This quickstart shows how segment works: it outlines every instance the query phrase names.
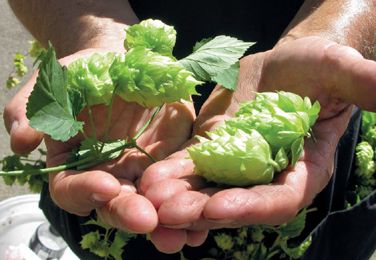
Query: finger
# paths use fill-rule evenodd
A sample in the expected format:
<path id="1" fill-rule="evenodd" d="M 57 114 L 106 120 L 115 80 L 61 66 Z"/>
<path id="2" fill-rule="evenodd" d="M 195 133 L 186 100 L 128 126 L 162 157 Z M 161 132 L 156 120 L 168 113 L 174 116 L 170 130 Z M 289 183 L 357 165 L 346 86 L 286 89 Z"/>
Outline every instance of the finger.
<path id="1" fill-rule="evenodd" d="M 180 179 L 167 179 L 157 182 L 149 187 L 144 196 L 150 200 L 153 204 L 157 210 L 163 202 L 181 193 L 188 191 L 195 190 L 199 190 L 205 187 L 206 182 L 201 178 L 197 176 L 187 176 L 186 178 Z"/>
<path id="2" fill-rule="evenodd" d="M 30 152 L 36 148 L 40 143 L 43 137 L 42 133 L 38 132 L 29 126 L 28 120 L 26 116 L 26 105 L 30 94 L 32 90 L 36 80 L 36 75 L 35 73 L 29 81 L 9 102 L 5 107 L 3 116 L 6 129 L 10 135 L 11 145 L 11 149 L 17 154 L 26 154 Z"/>
<path id="3" fill-rule="evenodd" d="M 344 125 L 347 125 L 348 117 L 349 116 L 345 115 L 336 119 L 326 120 L 322 121 L 315 126 L 315 135 L 318 141 L 307 140 L 305 146 L 305 153 L 303 157 L 292 169 L 288 169 L 280 174 L 272 184 L 268 185 L 259 185 L 249 189 L 237 188 L 224 190 L 214 194 L 206 204 L 203 213 L 205 218 L 214 223 L 221 223 L 230 226 L 238 226 L 254 224 L 270 224 L 275 225 L 284 223 L 294 217 L 301 208 L 309 205 L 317 194 L 326 186 L 330 179 L 333 172 L 334 164 L 334 153 L 340 137 L 343 133 Z M 352 111 L 348 110 L 342 114 L 348 114 Z"/>
<path id="4" fill-rule="evenodd" d="M 200 231 L 189 231 L 188 229 L 187 234 L 187 239 L 186 243 L 188 246 L 195 247 L 201 246 L 205 241 L 207 238 L 209 232 L 208 230 Z"/>
<path id="5" fill-rule="evenodd" d="M 138 149 L 133 149 L 126 151 L 122 157 L 118 160 L 116 164 L 104 164 L 101 169 L 112 173 L 119 177 L 134 180 L 140 177 L 148 166 L 155 162 L 146 154 L 140 151 L 142 149 L 152 156 L 156 161 L 161 160 L 179 149 L 182 144 L 187 140 L 190 135 L 191 127 L 193 121 L 193 117 L 190 108 L 182 104 L 172 104 L 163 108 L 163 109 L 157 116 L 157 117 L 137 141 Z M 135 129 L 129 129 L 130 135 L 134 136 L 141 126 L 139 121 L 146 122 L 146 117 L 144 121 L 139 119 L 135 124 Z M 145 116 L 150 117 L 150 113 L 145 113 Z"/>
<path id="6" fill-rule="evenodd" d="M 118 180 L 110 174 L 102 171 L 88 171 L 79 173 L 75 171 L 65 171 L 55 174 L 50 174 L 49 183 L 49 187 L 52 199 L 61 208 L 73 214 L 81 216 L 88 216 L 93 209 L 103 206 L 120 193 L 120 184 Z"/>
<path id="7" fill-rule="evenodd" d="M 192 175 L 194 167 L 192 160 L 188 159 L 188 155 L 186 149 L 181 151 L 177 152 L 170 156 L 166 159 L 162 161 L 157 162 L 153 164 L 145 170 L 141 179 L 139 187 L 141 193 L 145 194 L 150 186 L 155 183 L 168 179 L 177 179 Z"/>
<path id="8" fill-rule="evenodd" d="M 162 203 L 158 211 L 158 215 L 160 224 L 166 227 L 176 229 L 181 229 L 181 228 L 193 230 L 204 230 L 208 228 L 202 220 L 202 213 L 205 206 L 211 195 L 215 193 L 219 189 L 212 189 L 208 188 L 199 192 L 197 191 L 188 191 L 180 193 L 176 195 Z"/>
<path id="9" fill-rule="evenodd" d="M 151 233 L 151 241 L 157 249 L 161 252 L 169 254 L 175 253 L 181 251 L 187 241 L 187 234 L 185 230 L 173 230 L 159 226 Z"/>
<path id="10" fill-rule="evenodd" d="M 142 234 L 149 233 L 155 229 L 158 223 L 158 218 L 157 213 L 152 204 L 144 197 L 136 193 L 136 189 L 133 184 L 127 180 L 122 180 L 122 186 L 120 194 L 117 196 L 104 206 L 97 209 L 98 216 L 106 223 L 114 227 L 134 233 L 140 233 Z"/>
<path id="11" fill-rule="evenodd" d="M 325 57 L 324 61 L 329 70 L 333 72 L 332 77 L 334 81 L 330 90 L 334 95 L 337 95 L 349 103 L 357 105 L 365 109 L 376 111 L 376 76 L 374 72 L 376 71 L 376 62 L 371 60 L 364 59 L 361 54 L 354 49 L 349 47 L 336 44 L 327 47 L 325 51 Z"/>
<path id="12" fill-rule="evenodd" d="M 376 69 L 376 62 L 370 60 L 364 59 L 360 53 L 351 47 L 340 45 L 328 40 L 313 36 L 299 39 L 292 42 L 284 44 L 274 49 L 267 57 L 264 63 L 263 68 L 265 72 L 261 78 L 260 86 L 264 90 L 272 90 L 283 89 L 319 100 L 320 102 L 327 103 L 333 107 L 345 103 L 355 104 L 367 110 L 376 110 L 376 93 L 375 89 L 376 83 L 376 76 L 374 72 Z M 291 53 L 291 47 L 295 49 Z M 274 75 L 270 78 L 266 75 Z"/>

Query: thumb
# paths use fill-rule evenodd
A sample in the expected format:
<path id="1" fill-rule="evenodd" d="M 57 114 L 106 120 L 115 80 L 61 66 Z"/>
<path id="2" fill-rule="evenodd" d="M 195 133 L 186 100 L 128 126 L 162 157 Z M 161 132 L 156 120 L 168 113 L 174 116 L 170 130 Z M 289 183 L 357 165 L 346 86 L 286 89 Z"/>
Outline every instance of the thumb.
<path id="1" fill-rule="evenodd" d="M 35 73 L 32 77 L 18 93 L 9 101 L 5 107 L 3 115 L 5 126 L 7 130 L 10 135 L 10 140 L 11 148 L 15 154 L 26 154 L 34 150 L 40 143 L 43 137 L 43 134 L 30 127 L 28 120 L 26 116 L 26 105 L 30 94 L 36 81 L 37 73 Z"/>

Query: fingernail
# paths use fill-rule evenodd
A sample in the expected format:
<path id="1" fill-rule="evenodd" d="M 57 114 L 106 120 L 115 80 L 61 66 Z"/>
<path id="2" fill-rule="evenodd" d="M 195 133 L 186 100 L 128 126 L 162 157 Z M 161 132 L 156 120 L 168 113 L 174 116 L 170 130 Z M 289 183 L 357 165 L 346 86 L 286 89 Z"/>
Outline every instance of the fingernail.
<path id="1" fill-rule="evenodd" d="M 233 222 L 233 220 L 231 219 L 206 219 L 207 221 L 212 223 L 219 224 L 229 224 Z"/>
<path id="2" fill-rule="evenodd" d="M 10 133 L 11 133 L 17 130 L 19 126 L 19 121 L 16 120 L 15 122 L 14 120 L 11 126 Z"/>
<path id="3" fill-rule="evenodd" d="M 166 228 L 175 229 L 185 229 L 190 227 L 193 225 L 190 223 L 183 223 L 185 224 L 169 225 L 162 224 L 160 225 Z"/>
<path id="4" fill-rule="evenodd" d="M 106 202 L 110 200 L 109 197 L 103 194 L 99 194 L 95 193 L 93 194 L 92 195 L 92 199 L 94 202 L 98 202 L 101 203 Z"/>

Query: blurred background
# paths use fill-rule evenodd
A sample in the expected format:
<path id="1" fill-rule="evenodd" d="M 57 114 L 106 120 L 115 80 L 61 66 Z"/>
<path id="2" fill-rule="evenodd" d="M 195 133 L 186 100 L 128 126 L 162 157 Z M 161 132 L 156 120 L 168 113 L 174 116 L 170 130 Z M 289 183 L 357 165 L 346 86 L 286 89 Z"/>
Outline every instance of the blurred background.
<path id="1" fill-rule="evenodd" d="M 17 91 L 21 84 L 13 90 L 9 90 L 5 87 L 8 76 L 13 70 L 13 58 L 16 52 L 23 54 L 26 54 L 30 46 L 29 41 L 32 40 L 32 37 L 17 19 L 10 8 L 7 1 L 0 1 L 0 85 L 1 89 L 0 100 L 1 113 L 0 128 L 0 159 L 5 158 L 3 157 L 11 154 L 9 136 L 4 126 L 2 118 L 4 106 L 12 97 Z M 0 178 L 0 201 L 13 196 L 22 194 L 31 193 L 27 188 L 18 185 L 8 186 L 5 185 L 2 178 Z M 25 62 L 29 70 L 27 74 L 23 80 L 27 80 L 32 70 L 32 59 L 26 59 Z"/>

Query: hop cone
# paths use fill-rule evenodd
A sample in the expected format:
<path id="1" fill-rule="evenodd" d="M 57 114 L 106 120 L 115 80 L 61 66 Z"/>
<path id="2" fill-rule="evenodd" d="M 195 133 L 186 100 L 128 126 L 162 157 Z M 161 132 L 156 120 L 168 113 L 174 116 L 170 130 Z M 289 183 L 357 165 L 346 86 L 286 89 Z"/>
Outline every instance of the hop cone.
<path id="1" fill-rule="evenodd" d="M 197 93 L 195 89 L 196 85 L 202 83 L 194 79 L 191 72 L 187 71 L 177 62 L 170 58 L 151 51 L 142 47 L 137 47 L 132 49 L 125 55 L 125 59 L 121 57 L 116 58 L 110 69 L 110 74 L 115 85 L 117 94 L 126 101 L 131 102 L 136 102 L 145 107 L 154 107 L 159 106 L 165 103 L 169 103 L 179 101 L 182 99 L 186 100 L 190 100 L 190 96 Z"/>
<path id="2" fill-rule="evenodd" d="M 109 104 L 111 99 L 114 86 L 109 73 L 109 69 L 115 57 L 114 53 L 99 54 L 97 53 L 85 58 L 80 59 L 70 64 L 67 71 L 68 87 L 69 88 L 78 90 L 86 100 L 89 105 L 104 104 Z"/>
<path id="3" fill-rule="evenodd" d="M 315 122 L 318 117 L 320 106 L 316 101 L 313 106 L 308 98 L 302 98 L 294 93 L 284 92 L 272 93 L 268 91 L 263 93 L 258 93 L 255 100 L 247 102 L 241 105 L 236 118 L 229 120 L 225 123 L 225 127 L 231 132 L 238 128 L 242 129 L 247 132 L 250 129 L 256 129 L 267 141 L 271 147 L 273 155 L 282 148 L 287 151 L 293 165 L 302 154 L 304 142 L 304 137 L 310 135 L 309 130 Z"/>
<path id="4" fill-rule="evenodd" d="M 176 32 L 174 28 L 165 24 L 159 20 L 148 19 L 129 27 L 126 31 L 126 38 L 124 43 L 125 49 L 129 50 L 136 47 L 144 47 L 149 49 L 162 55 L 168 56 L 172 57 L 172 51 L 176 41 Z"/>
<path id="5" fill-rule="evenodd" d="M 208 134 L 211 139 L 198 138 L 203 142 L 188 148 L 190 155 L 196 167 L 196 173 L 203 176 L 207 179 L 219 183 L 241 186 L 271 182 L 275 171 L 280 171 L 286 168 L 290 162 L 293 166 L 303 153 L 304 137 L 309 135 L 309 130 L 317 119 L 320 108 L 318 103 L 312 104 L 308 98 L 303 99 L 292 93 L 280 92 L 278 93 L 262 93 L 257 95 L 256 99 L 242 105 L 235 118 L 228 120 L 224 124 Z"/>
<path id="6" fill-rule="evenodd" d="M 361 177 L 366 178 L 371 178 L 374 173 L 376 169 L 375 167 L 375 163 L 373 159 L 374 157 L 374 152 L 372 146 L 367 142 L 363 141 L 356 146 L 356 163 L 357 167 L 356 174 Z"/>
<path id="7" fill-rule="evenodd" d="M 273 178 L 275 167 L 278 168 L 277 163 L 271 159 L 271 151 L 269 145 L 261 135 L 256 130 L 250 130 L 248 134 L 239 129 L 233 134 L 229 134 L 224 129 L 220 128 L 215 131 L 208 134 L 211 140 L 199 136 L 201 143 L 189 147 L 188 151 L 195 165 L 195 172 L 208 180 L 218 183 L 239 186 L 247 186 L 257 184 L 269 183 Z"/>

